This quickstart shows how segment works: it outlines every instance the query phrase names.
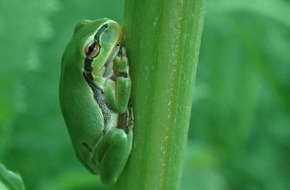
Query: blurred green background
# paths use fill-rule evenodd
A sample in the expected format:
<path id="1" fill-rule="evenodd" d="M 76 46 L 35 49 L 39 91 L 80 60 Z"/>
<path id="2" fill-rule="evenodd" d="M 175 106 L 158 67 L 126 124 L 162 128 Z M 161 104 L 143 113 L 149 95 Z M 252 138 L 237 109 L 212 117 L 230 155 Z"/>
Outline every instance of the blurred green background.
<path id="1" fill-rule="evenodd" d="M 290 68 L 290 0 L 238 0 L 234 1 L 222 0 L 208 0 L 198 71 L 197 76 L 187 150 L 185 156 L 184 173 L 182 179 L 182 189 L 215 190 L 290 190 L 290 184 Z M 0 2 L 0 3 L 0 90 L 0 161 L 10 169 L 21 174 L 28 190 L 102 189 L 99 178 L 86 171 L 76 159 L 65 125 L 60 112 L 58 97 L 58 87 L 61 56 L 77 22 L 82 19 L 93 19 L 107 17 L 122 23 L 124 1 L 104 0 L 89 0 L 85 1 L 69 0 L 20 1 L 14 0 Z"/>

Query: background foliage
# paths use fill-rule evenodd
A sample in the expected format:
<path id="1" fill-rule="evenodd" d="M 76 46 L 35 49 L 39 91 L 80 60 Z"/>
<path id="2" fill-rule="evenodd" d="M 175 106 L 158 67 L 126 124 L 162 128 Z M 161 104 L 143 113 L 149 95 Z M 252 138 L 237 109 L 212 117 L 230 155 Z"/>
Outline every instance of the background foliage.
<path id="1" fill-rule="evenodd" d="M 290 168 L 289 164 L 290 154 L 290 105 L 289 101 L 290 89 L 290 58 L 289 54 L 290 24 L 289 16 L 290 8 L 289 0 L 264 0 L 246 1 L 208 0 L 207 10 L 194 98 L 190 131 L 185 161 L 182 189 L 217 190 L 237 189 L 258 190 L 270 190 L 274 189 L 285 190 L 290 188 Z M 0 1 L 0 90 L 0 161 L 13 171 L 18 171 L 22 176 L 28 189 L 94 189 L 101 188 L 98 177 L 89 174 L 76 160 L 59 108 L 58 97 L 58 84 L 60 73 L 60 60 L 65 47 L 72 34 L 74 26 L 80 20 L 107 17 L 122 23 L 123 1 L 105 1 L 89 0 L 82 2 L 75 0 L 45 0 L 40 2 L 31 0 L 23 1 Z"/>

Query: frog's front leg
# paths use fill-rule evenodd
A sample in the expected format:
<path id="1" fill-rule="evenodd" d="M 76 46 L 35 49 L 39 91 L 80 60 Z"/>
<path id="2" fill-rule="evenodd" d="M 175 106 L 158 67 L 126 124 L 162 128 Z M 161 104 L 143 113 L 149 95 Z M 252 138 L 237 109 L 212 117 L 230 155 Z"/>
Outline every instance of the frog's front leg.
<path id="1" fill-rule="evenodd" d="M 114 60 L 113 71 L 114 69 L 114 79 L 109 79 L 106 84 L 105 88 L 106 96 L 107 101 L 112 109 L 118 113 L 123 113 L 127 110 L 128 102 L 130 97 L 131 89 L 131 81 L 129 73 L 129 66 L 125 47 L 121 47 L 115 59 Z"/>

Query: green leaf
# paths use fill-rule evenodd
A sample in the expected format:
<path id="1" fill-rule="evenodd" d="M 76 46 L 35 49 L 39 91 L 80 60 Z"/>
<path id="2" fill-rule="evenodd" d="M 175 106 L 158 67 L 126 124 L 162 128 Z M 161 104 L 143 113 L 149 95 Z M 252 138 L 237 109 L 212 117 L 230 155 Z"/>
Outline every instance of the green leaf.
<path id="1" fill-rule="evenodd" d="M 24 190 L 25 188 L 24 184 L 20 175 L 8 170 L 4 165 L 0 163 L 0 189 L 3 190 Z"/>

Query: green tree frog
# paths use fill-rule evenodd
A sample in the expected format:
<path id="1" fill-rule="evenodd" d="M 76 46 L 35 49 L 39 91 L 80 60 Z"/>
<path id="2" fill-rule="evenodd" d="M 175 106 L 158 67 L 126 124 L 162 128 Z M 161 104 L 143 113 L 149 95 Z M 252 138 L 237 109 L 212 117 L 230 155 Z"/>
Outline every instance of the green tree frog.
<path id="1" fill-rule="evenodd" d="M 116 182 L 124 167 L 130 154 L 133 140 L 133 113 L 129 101 L 131 90 L 131 81 L 129 73 L 129 66 L 125 48 L 120 44 L 121 40 L 121 27 L 114 21 L 107 19 L 101 19 L 93 21 L 85 20 L 76 25 L 72 39 L 67 46 L 62 59 L 60 86 L 60 100 L 61 110 L 67 126 L 76 155 L 82 164 L 90 171 L 95 174 L 99 174 L 103 184 L 112 184 Z"/>

